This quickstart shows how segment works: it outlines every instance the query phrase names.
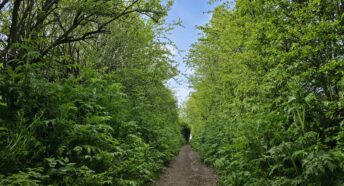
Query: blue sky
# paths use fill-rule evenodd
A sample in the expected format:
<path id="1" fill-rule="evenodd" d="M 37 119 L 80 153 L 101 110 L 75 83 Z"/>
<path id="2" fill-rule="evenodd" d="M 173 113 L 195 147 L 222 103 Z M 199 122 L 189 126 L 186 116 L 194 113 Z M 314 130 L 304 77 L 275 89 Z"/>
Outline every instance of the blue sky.
<path id="1" fill-rule="evenodd" d="M 211 13 L 208 12 L 212 10 L 220 3 L 209 4 L 207 0 L 174 0 L 174 4 L 171 9 L 167 18 L 167 23 L 172 23 L 180 19 L 182 22 L 183 27 L 178 27 L 174 29 L 171 33 L 170 38 L 182 52 L 173 58 L 178 62 L 178 68 L 181 74 L 177 77 L 167 82 L 169 87 L 174 91 L 180 105 L 181 104 L 186 101 L 190 92 L 192 91 L 186 77 L 182 74 L 188 74 L 193 73 L 186 66 L 183 61 L 185 56 L 192 43 L 196 42 L 200 35 L 200 31 L 195 26 L 205 25 L 211 18 Z"/>

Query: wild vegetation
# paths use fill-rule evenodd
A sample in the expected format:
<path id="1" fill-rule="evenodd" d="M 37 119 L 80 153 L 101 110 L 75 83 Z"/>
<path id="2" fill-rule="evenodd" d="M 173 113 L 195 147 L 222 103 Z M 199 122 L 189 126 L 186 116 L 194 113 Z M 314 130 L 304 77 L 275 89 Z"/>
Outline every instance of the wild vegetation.
<path id="1" fill-rule="evenodd" d="M 230 8 L 225 4 L 215 9 L 211 22 L 201 28 L 203 35 L 193 46 L 188 58 L 189 64 L 195 68 L 195 75 L 191 78 L 195 91 L 186 104 L 187 122 L 192 125 L 193 135 L 193 145 L 202 155 L 205 161 L 213 166 L 221 178 L 221 185 L 285 185 L 344 185 L 344 52 L 343 23 L 344 3 L 338 0 L 255 0 L 236 0 L 234 8 Z"/>
<path id="2" fill-rule="evenodd" d="M 187 63 L 196 70 L 191 79 L 194 91 L 186 104 L 183 122 L 179 121 L 176 100 L 165 82 L 177 74 L 168 46 L 172 44 L 165 36 L 172 28 L 163 21 L 173 1 L 149 0 L 0 0 L 0 185 L 100 185 L 150 185 L 164 165 L 177 153 L 184 138 L 188 140 L 190 131 L 188 125 L 192 126 L 192 144 L 201 154 L 205 162 L 213 166 L 219 175 L 221 185 L 252 185 L 263 186 L 344 185 L 344 3 L 338 0 L 236 0 L 234 8 L 229 8 L 229 1 L 215 9 L 210 23 L 200 27 L 203 35 L 190 51 Z"/>
<path id="3" fill-rule="evenodd" d="M 168 40 L 164 39 L 170 27 L 163 23 L 171 2 L 164 5 L 158 0 L 29 0 L 1 0 L 0 5 L 0 178 L 0 185 L 141 185 L 150 183 L 161 168 L 179 149 L 182 140 L 180 132 L 176 102 L 171 92 L 165 85 L 165 81 L 176 75 L 176 71 L 171 60 L 171 53 L 167 50 Z"/>

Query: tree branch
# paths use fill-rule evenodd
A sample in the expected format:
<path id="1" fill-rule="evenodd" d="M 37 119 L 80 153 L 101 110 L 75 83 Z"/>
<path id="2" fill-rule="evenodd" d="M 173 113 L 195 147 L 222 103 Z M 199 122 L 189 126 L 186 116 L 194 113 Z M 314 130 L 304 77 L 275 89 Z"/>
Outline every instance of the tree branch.
<path id="1" fill-rule="evenodd" d="M 42 8 L 42 13 L 38 14 L 37 19 L 35 24 L 30 27 L 30 30 L 34 30 L 34 29 L 39 27 L 39 25 L 41 25 L 43 23 L 47 16 L 51 14 L 56 8 L 54 8 L 52 7 L 60 1 L 58 0 L 46 0 L 43 5 Z"/>
<path id="2" fill-rule="evenodd" d="M 96 14 L 92 14 L 87 16 L 80 19 L 79 19 L 81 14 L 80 12 L 75 16 L 72 24 L 68 30 L 67 30 L 57 39 L 48 47 L 41 53 L 41 58 L 48 54 L 49 51 L 54 48 L 62 44 L 75 42 L 82 41 L 87 39 L 94 38 L 92 35 L 103 33 L 106 33 L 105 27 L 114 21 L 126 15 L 136 12 L 141 13 L 145 13 L 150 12 L 158 14 L 159 12 L 145 9 L 141 9 L 137 8 L 138 9 L 132 9 L 136 3 L 137 4 L 140 0 L 135 0 L 117 15 L 105 22 L 100 24 L 100 25 L 97 30 L 95 30 L 88 32 L 84 33 L 82 36 L 78 37 L 73 36 L 69 36 L 80 24 L 83 20 L 87 19 L 90 17 L 95 15 Z M 153 20 L 157 21 L 150 16 L 149 15 Z"/>
<path id="3" fill-rule="evenodd" d="M 0 13 L 1 11 L 4 7 L 9 1 L 10 0 L 4 0 L 4 1 L 0 3 Z"/>

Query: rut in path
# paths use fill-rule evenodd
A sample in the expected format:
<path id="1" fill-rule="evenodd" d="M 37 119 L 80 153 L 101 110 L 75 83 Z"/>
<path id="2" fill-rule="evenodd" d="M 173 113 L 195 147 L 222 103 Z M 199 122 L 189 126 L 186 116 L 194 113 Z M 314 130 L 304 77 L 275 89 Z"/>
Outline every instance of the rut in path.
<path id="1" fill-rule="evenodd" d="M 217 181 L 217 177 L 212 170 L 204 165 L 200 160 L 199 156 L 195 153 L 191 149 L 190 145 L 184 145 L 176 159 L 172 161 L 170 165 L 164 172 L 159 179 L 155 184 L 155 186 L 216 186 Z"/>

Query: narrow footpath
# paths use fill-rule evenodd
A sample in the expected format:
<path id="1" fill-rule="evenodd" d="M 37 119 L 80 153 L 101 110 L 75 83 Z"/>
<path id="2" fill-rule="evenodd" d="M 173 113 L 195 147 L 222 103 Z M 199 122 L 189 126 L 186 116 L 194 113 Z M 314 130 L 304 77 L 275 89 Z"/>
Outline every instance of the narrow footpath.
<path id="1" fill-rule="evenodd" d="M 191 149 L 190 145 L 184 145 L 176 159 L 172 161 L 170 165 L 164 172 L 159 179 L 155 184 L 155 186 L 216 186 L 217 181 L 217 177 L 211 169 L 206 166 L 200 161 L 200 157 L 195 153 Z"/>

